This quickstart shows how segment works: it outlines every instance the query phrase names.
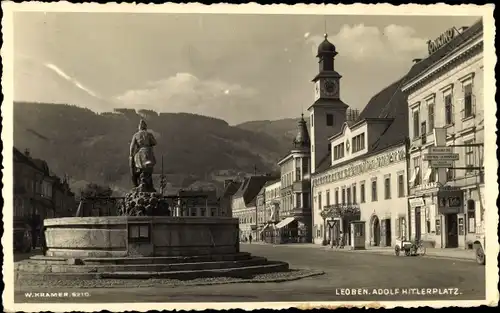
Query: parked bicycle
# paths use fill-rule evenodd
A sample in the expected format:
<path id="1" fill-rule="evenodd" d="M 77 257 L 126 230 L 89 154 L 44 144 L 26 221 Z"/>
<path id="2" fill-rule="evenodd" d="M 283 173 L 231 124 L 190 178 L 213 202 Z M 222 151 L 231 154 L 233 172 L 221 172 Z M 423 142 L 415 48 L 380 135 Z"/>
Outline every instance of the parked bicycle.
<path id="1" fill-rule="evenodd" d="M 413 241 L 408 241 L 403 238 L 404 239 L 398 240 L 396 240 L 395 251 L 395 256 L 399 256 L 401 251 L 403 251 L 406 257 L 407 256 L 415 256 L 419 255 L 421 256 L 425 255 L 426 251 L 426 249 L 424 245 L 422 240 Z"/>

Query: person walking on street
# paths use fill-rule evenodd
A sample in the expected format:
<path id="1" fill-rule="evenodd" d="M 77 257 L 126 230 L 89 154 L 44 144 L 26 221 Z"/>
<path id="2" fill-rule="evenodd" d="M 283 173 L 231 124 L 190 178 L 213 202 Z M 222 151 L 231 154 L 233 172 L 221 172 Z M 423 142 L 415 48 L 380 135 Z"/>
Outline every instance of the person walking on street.
<path id="1" fill-rule="evenodd" d="M 249 242 L 251 245 L 252 241 L 252 236 L 250 233 L 249 238 Z"/>
<path id="2" fill-rule="evenodd" d="M 344 246 L 343 239 L 344 241 L 343 233 L 344 232 L 340 231 L 339 239 L 338 239 L 336 248 L 338 249 L 340 248 L 344 248 Z"/>

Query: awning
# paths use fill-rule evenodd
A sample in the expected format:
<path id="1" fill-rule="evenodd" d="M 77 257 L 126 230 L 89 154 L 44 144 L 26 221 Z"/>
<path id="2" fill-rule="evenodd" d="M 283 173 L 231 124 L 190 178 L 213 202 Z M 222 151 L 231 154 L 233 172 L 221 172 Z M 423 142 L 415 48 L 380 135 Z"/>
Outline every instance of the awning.
<path id="1" fill-rule="evenodd" d="M 293 217 L 288 217 L 278 223 L 275 227 L 279 229 L 279 228 L 283 228 L 283 227 L 288 225 L 289 224 L 296 219 Z"/>

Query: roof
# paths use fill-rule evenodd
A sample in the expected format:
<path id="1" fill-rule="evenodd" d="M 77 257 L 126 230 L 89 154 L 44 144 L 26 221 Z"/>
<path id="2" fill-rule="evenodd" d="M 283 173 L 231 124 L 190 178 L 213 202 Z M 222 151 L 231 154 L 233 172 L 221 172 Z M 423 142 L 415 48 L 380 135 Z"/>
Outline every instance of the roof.
<path id="1" fill-rule="evenodd" d="M 266 182 L 264 186 L 265 187 L 269 186 L 276 183 L 280 182 L 282 180 L 279 178 L 275 179 L 274 179 Z"/>
<path id="2" fill-rule="evenodd" d="M 297 133 L 296 136 L 293 141 L 293 144 L 295 148 L 302 148 L 309 149 L 310 147 L 310 139 L 308 131 L 306 122 L 304 119 L 303 113 L 298 123 Z"/>
<path id="3" fill-rule="evenodd" d="M 483 31 L 483 23 L 482 18 L 475 23 L 471 26 L 458 35 L 454 37 L 451 41 L 441 47 L 431 55 L 417 63 L 411 68 L 405 79 L 405 83 L 407 83 L 415 78 L 424 71 L 442 59 L 446 56 L 452 51 L 476 35 Z"/>
<path id="4" fill-rule="evenodd" d="M 49 176 L 50 175 L 48 165 L 46 161 L 39 159 L 35 159 L 19 151 L 17 148 L 13 147 L 14 153 L 14 161 L 22 162 L 40 171 Z"/>
<path id="5" fill-rule="evenodd" d="M 228 198 L 232 196 L 237 192 L 241 185 L 241 182 L 237 181 L 231 181 L 226 187 L 223 192 L 222 197 L 223 198 Z"/>
<path id="6" fill-rule="evenodd" d="M 276 177 L 270 176 L 252 176 L 245 179 L 238 190 L 233 197 L 243 197 L 245 204 L 251 204 L 255 199 L 257 195 L 266 182 L 271 181 L 276 179 Z"/>
<path id="7" fill-rule="evenodd" d="M 405 78 L 401 79 L 393 83 L 372 97 L 364 109 L 360 114 L 360 120 L 379 119 L 387 119 L 387 126 L 380 136 L 369 148 L 368 153 L 335 165 L 335 167 L 375 154 L 385 149 L 398 144 L 404 141 L 408 135 L 408 111 L 407 96 L 401 90 L 402 84 Z M 316 171 L 321 172 L 331 167 L 330 159 L 331 155 L 329 152 L 326 156 L 321 159 L 317 166 Z"/>

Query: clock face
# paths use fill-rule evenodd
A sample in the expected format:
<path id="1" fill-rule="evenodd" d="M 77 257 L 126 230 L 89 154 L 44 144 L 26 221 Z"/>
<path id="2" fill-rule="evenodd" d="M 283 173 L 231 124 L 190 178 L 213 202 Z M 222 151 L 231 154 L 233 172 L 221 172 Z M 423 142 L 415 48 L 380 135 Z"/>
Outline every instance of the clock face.
<path id="1" fill-rule="evenodd" d="M 338 89 L 338 82 L 335 80 L 326 80 L 324 84 L 325 91 L 327 95 L 334 95 L 337 93 Z"/>

